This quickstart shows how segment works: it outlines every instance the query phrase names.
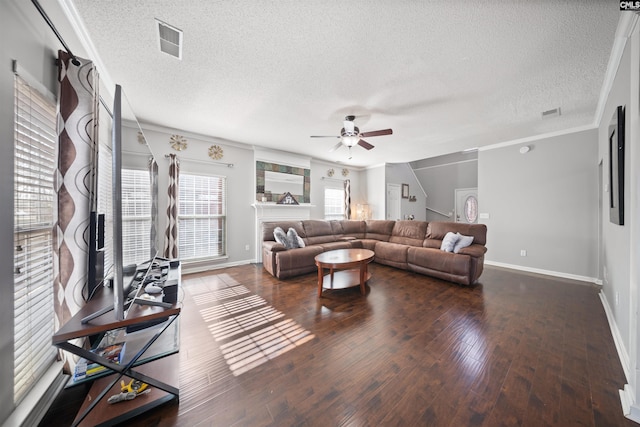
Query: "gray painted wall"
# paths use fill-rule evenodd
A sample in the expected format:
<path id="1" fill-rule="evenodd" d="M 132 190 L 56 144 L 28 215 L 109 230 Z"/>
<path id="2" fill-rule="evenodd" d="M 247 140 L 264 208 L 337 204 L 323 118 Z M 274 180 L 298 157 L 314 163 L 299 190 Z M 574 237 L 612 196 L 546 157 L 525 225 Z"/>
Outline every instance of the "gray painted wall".
<path id="1" fill-rule="evenodd" d="M 433 159 L 427 159 L 411 163 L 414 172 L 427 194 L 426 206 L 441 213 L 436 213 L 426 209 L 425 217 L 427 221 L 454 221 L 453 214 L 455 207 L 455 189 L 477 188 L 478 182 L 478 170 L 477 153 L 443 156 Z M 448 217 L 442 214 L 452 215 Z"/>
<path id="2" fill-rule="evenodd" d="M 608 97 L 598 132 L 599 150 L 598 159 L 602 160 L 604 183 L 608 182 L 609 169 L 608 126 L 617 105 L 626 105 L 626 144 L 625 167 L 625 207 L 624 211 L 625 225 L 621 226 L 609 222 L 608 193 L 601 189 L 603 200 L 602 220 L 604 266 L 603 291 L 610 306 L 627 353 L 635 353 L 632 344 L 637 333 L 632 316 L 634 309 L 631 304 L 637 297 L 637 283 L 633 283 L 630 275 L 631 269 L 631 230 L 634 225 L 635 219 L 632 214 L 632 207 L 638 203 L 638 193 L 631 193 L 631 187 L 638 179 L 638 159 L 632 157 L 637 148 L 638 135 L 630 134 L 630 125 L 633 120 L 637 128 L 637 111 L 638 95 L 637 91 L 638 67 L 637 63 L 633 64 L 631 60 L 631 45 L 627 43 L 612 87 Z M 631 91 L 631 78 L 636 82 L 636 92 Z M 631 116 L 632 111 L 636 112 L 635 116 Z M 630 105 L 635 103 L 636 109 Z M 632 262 L 637 263 L 637 257 Z"/>
<path id="3" fill-rule="evenodd" d="M 478 164 L 479 211 L 490 215 L 489 219 L 479 219 L 488 226 L 486 259 L 490 261 L 592 278 L 597 277 L 598 255 L 598 197 L 597 134 L 596 129 L 543 139 L 530 143 L 531 151 L 525 155 L 518 152 L 521 144 L 479 152 Z M 522 249 L 527 251 L 526 258 L 519 255 Z"/>
<path id="4" fill-rule="evenodd" d="M 405 219 L 410 215 L 414 215 L 414 220 L 425 220 L 426 216 L 425 214 L 426 210 L 425 208 L 426 198 L 425 193 L 422 188 L 411 169 L 410 165 L 406 163 L 399 164 L 386 164 L 386 183 L 397 184 L 409 184 L 409 196 L 415 196 L 416 202 L 411 202 L 407 199 L 401 198 L 401 218 Z"/>

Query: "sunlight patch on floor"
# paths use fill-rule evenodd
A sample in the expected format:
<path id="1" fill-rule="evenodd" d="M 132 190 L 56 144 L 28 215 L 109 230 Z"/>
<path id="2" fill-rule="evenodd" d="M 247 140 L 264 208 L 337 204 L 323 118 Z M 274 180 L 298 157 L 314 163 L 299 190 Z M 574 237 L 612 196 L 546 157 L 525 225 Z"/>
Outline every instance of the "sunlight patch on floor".
<path id="1" fill-rule="evenodd" d="M 237 376 L 278 356 L 314 338 L 313 334 L 303 328 L 289 318 L 283 321 L 237 339 L 220 347 L 223 355 L 234 375 Z"/>
<path id="2" fill-rule="evenodd" d="M 192 298 L 199 308 L 199 312 L 215 341 L 220 342 L 220 349 L 228 367 L 236 377 L 266 362 L 315 338 L 315 336 L 291 319 L 281 319 L 286 315 L 267 304 L 266 300 L 228 277 L 213 276 L 214 284 L 208 283 L 210 287 L 215 285 L 215 289 L 204 292 L 191 293 Z"/>
<path id="3" fill-rule="evenodd" d="M 213 321 L 222 318 L 266 305 L 266 301 L 257 295 L 253 295 L 248 297 L 224 303 L 219 305 L 206 308 L 200 310 L 201 315 L 205 321 Z"/>

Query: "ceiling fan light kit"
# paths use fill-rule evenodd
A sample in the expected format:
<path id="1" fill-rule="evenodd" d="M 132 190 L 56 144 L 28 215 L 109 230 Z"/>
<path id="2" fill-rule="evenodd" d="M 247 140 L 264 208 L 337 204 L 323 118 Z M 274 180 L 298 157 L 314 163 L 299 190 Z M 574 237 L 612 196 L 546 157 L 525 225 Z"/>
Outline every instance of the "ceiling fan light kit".
<path id="1" fill-rule="evenodd" d="M 367 150 L 374 149 L 373 145 L 362 139 L 364 137 L 368 137 L 390 135 L 393 133 L 392 129 L 388 129 L 366 132 L 361 133 L 359 129 L 354 122 L 356 116 L 350 115 L 345 117 L 343 123 L 343 127 L 340 132 L 340 136 L 310 136 L 313 138 L 321 138 L 325 137 L 330 138 L 340 138 L 340 142 L 330 149 L 329 152 L 333 152 L 343 146 L 347 147 L 349 150 L 349 159 L 351 159 L 351 148 L 356 145 L 358 145 Z"/>

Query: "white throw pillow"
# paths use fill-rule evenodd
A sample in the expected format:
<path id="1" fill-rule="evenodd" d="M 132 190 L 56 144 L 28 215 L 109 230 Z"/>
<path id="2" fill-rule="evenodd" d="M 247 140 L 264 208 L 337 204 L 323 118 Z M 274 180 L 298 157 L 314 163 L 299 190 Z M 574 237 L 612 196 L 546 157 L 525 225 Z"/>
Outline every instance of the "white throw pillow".
<path id="1" fill-rule="evenodd" d="M 273 232 L 274 236 L 274 239 L 279 243 L 283 245 L 288 248 L 287 236 L 283 229 L 280 227 L 276 227 Z"/>
<path id="2" fill-rule="evenodd" d="M 287 239 L 295 249 L 295 247 L 304 248 L 305 244 L 303 240 L 297 233 L 295 229 L 291 228 L 289 228 L 287 234 Z"/>
<path id="3" fill-rule="evenodd" d="M 462 235 L 459 233 L 457 233 L 458 239 L 454 246 L 453 251 L 454 253 L 458 253 L 462 248 L 467 247 L 471 245 L 474 239 L 474 237 L 472 236 L 468 236 Z"/>
<path id="4" fill-rule="evenodd" d="M 459 238 L 457 233 L 449 232 L 448 231 L 442 241 L 441 247 L 440 249 L 446 252 L 453 252 L 455 245 Z"/>

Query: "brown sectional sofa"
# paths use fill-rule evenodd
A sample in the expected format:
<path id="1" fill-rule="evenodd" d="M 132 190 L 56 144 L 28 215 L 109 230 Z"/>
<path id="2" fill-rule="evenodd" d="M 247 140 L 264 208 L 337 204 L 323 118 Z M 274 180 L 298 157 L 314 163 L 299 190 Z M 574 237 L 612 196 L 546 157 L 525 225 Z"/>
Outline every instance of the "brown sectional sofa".
<path id="1" fill-rule="evenodd" d="M 264 268 L 275 277 L 283 279 L 317 271 L 314 259 L 316 255 L 329 250 L 353 248 L 363 248 L 373 250 L 375 254 L 374 262 L 435 277 L 460 284 L 471 285 L 479 278 L 483 270 L 484 255 L 486 251 L 486 226 L 482 224 L 467 224 L 447 222 L 373 220 L 361 221 L 357 220 L 304 220 L 296 221 L 264 222 L 262 233 L 262 256 Z M 449 231 L 475 237 L 473 243 L 457 253 L 445 252 L 440 249 L 444 237 Z M 281 227 L 285 232 L 293 227 L 306 244 L 305 248 L 286 249 L 284 245 L 276 242 L 273 232 L 276 227 Z"/>

